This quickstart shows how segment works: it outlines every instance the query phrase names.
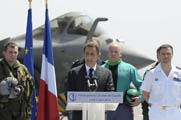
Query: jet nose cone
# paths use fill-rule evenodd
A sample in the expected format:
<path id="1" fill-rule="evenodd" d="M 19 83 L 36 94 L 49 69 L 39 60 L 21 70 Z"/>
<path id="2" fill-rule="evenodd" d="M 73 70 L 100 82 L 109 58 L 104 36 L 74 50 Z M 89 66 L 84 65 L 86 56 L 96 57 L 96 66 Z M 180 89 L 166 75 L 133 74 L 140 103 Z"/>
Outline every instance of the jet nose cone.
<path id="1" fill-rule="evenodd" d="M 122 48 L 123 48 L 123 55 L 122 57 L 123 61 L 124 61 L 131 64 L 137 68 L 138 69 L 140 69 L 149 65 L 155 62 L 155 60 L 142 52 L 138 52 L 138 50 L 136 50 L 130 47 L 124 45 Z"/>

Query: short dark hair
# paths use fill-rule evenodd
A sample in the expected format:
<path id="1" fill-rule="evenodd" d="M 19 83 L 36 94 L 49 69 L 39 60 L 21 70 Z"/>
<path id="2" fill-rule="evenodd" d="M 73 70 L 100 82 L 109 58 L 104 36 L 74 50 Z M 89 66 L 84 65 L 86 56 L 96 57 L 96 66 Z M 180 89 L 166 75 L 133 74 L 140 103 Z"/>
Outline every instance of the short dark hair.
<path id="1" fill-rule="evenodd" d="M 18 51 L 19 51 L 19 47 L 16 43 L 12 42 L 7 42 L 9 43 L 5 43 L 4 46 L 3 51 L 7 51 L 9 45 L 12 49 L 13 48 L 18 47 Z"/>
<path id="2" fill-rule="evenodd" d="M 84 51 L 85 53 L 85 49 L 88 47 L 95 47 L 96 48 L 96 52 L 99 53 L 100 53 L 100 49 L 99 45 L 95 42 L 89 41 L 91 42 L 87 42 L 84 46 Z"/>
<path id="3" fill-rule="evenodd" d="M 98 45 L 99 49 L 101 49 L 101 46 L 99 40 L 95 39 L 91 39 L 87 41 L 87 43 L 90 42 L 96 42 Z"/>
<path id="4" fill-rule="evenodd" d="M 156 54 L 159 54 L 161 50 L 161 49 L 166 48 L 171 48 L 172 52 L 173 55 L 173 47 L 169 44 L 164 44 L 162 45 L 158 48 L 156 52 L 158 53 Z"/>

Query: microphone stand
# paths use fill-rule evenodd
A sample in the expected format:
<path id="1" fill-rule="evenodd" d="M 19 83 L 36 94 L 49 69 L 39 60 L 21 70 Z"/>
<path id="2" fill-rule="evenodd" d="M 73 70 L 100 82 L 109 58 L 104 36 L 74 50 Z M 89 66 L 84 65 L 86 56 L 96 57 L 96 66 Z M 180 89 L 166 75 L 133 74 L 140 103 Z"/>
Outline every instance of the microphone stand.
<path id="1" fill-rule="evenodd" d="M 94 76 L 91 78 L 89 76 L 85 76 L 85 80 L 87 84 L 87 86 L 89 91 L 94 91 L 95 92 L 96 91 L 98 87 L 97 78 L 98 77 Z"/>
<path id="2" fill-rule="evenodd" d="M 92 84 L 91 89 L 93 91 L 97 91 L 98 85 L 97 81 L 97 77 L 95 76 L 93 76 L 91 80 L 92 80 Z"/>

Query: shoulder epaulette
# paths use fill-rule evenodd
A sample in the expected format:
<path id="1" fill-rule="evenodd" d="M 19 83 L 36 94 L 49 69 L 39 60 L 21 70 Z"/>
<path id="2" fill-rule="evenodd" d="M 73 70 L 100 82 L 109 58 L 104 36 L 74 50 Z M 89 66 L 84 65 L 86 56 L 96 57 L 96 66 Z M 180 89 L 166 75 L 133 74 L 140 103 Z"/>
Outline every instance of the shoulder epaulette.
<path id="1" fill-rule="evenodd" d="M 72 62 L 72 67 L 71 68 L 78 66 L 80 64 L 80 60 L 78 59 Z"/>
<path id="2" fill-rule="evenodd" d="M 159 63 L 157 61 L 152 67 L 146 70 L 143 76 L 143 80 L 145 76 L 147 72 L 148 72 L 156 67 Z"/>
<path id="3" fill-rule="evenodd" d="M 73 68 L 85 63 L 85 61 L 82 57 L 81 59 L 78 59 L 73 62 L 71 68 Z"/>
<path id="4" fill-rule="evenodd" d="M 74 64 L 75 64 L 79 62 L 81 60 L 77 59 L 71 63 Z"/>

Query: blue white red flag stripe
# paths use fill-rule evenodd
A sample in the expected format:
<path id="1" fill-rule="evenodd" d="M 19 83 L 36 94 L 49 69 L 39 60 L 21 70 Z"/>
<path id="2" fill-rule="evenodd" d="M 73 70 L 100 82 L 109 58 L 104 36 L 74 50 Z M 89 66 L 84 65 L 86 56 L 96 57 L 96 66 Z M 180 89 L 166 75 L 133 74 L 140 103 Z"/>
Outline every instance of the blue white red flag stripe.
<path id="1" fill-rule="evenodd" d="M 42 65 L 42 69 L 41 76 L 40 78 L 45 81 L 45 82 L 48 86 L 48 90 L 52 93 L 56 95 L 54 96 L 57 96 L 56 84 L 54 83 L 56 83 L 55 72 L 54 66 L 50 63 L 45 55 L 43 55 Z"/>
<path id="2" fill-rule="evenodd" d="M 44 39 L 44 43 L 42 59 L 42 64 L 40 80 L 39 97 L 38 109 L 37 116 L 37 120 L 59 120 L 58 102 L 56 86 L 56 81 L 54 65 L 53 58 L 52 40 L 51 37 L 51 29 L 48 14 L 48 9 L 46 9 L 46 17 L 45 24 Z"/>

